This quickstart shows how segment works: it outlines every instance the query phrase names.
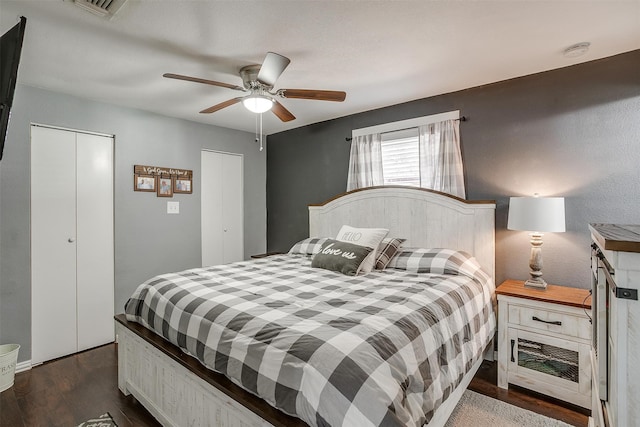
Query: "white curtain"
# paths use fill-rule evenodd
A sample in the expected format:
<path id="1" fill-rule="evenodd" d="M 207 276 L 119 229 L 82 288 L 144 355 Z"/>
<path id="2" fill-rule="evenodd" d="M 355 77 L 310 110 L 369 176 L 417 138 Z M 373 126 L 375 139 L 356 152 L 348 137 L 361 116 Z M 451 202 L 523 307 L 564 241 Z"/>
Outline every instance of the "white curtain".
<path id="1" fill-rule="evenodd" d="M 442 122 L 434 123 L 419 127 L 420 160 L 420 175 L 421 187 L 427 188 L 450 194 L 464 199 L 466 195 L 464 183 L 464 175 L 459 135 L 459 120 L 447 120 Z"/>
<path id="2" fill-rule="evenodd" d="M 349 191 L 360 188 L 383 185 L 384 183 L 382 164 L 381 134 L 372 134 L 354 137 L 352 141 L 347 186 L 347 191 Z"/>

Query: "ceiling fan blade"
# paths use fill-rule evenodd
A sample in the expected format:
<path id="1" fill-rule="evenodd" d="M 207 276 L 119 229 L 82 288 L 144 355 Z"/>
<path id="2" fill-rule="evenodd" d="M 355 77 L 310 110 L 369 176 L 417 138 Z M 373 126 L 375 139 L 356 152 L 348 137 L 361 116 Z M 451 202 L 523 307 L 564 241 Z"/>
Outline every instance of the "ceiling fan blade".
<path id="1" fill-rule="evenodd" d="M 238 97 L 223 102 L 210 107 L 201 111 L 200 112 L 200 113 L 207 114 L 212 113 L 227 107 L 235 104 L 241 101 L 245 97 Z"/>
<path id="2" fill-rule="evenodd" d="M 276 81 L 289 64 L 291 60 L 288 58 L 273 52 L 268 52 L 266 55 L 256 79 L 261 83 L 273 87 Z"/>
<path id="3" fill-rule="evenodd" d="M 295 119 L 296 117 L 280 103 L 276 100 L 274 100 L 274 103 L 271 109 L 271 110 L 281 121 L 286 122 L 290 121 Z"/>
<path id="4" fill-rule="evenodd" d="M 278 91 L 286 98 L 306 99 L 341 102 L 345 100 L 346 96 L 346 93 L 341 91 L 315 90 L 297 89 L 282 89 Z"/>
<path id="5" fill-rule="evenodd" d="M 225 83 L 216 81 L 187 76 L 169 73 L 165 73 L 162 77 L 188 81 L 223 87 L 236 90 L 240 90 L 244 91 L 245 89 L 239 86 Z"/>

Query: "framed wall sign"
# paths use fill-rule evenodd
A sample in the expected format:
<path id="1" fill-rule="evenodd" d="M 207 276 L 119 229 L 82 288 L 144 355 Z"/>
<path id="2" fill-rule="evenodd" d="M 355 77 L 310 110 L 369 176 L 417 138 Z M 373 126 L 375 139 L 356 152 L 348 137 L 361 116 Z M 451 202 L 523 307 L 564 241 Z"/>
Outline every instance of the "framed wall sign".
<path id="1" fill-rule="evenodd" d="M 193 171 L 191 170 L 153 166 L 139 165 L 134 165 L 134 191 L 152 192 L 156 192 L 157 197 L 173 197 L 174 194 L 192 194 L 193 176 Z"/>

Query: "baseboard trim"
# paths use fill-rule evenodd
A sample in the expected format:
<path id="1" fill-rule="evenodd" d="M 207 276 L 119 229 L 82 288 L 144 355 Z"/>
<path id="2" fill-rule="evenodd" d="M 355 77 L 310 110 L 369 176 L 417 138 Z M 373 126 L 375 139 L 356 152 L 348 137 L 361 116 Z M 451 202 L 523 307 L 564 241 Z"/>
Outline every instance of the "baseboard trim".
<path id="1" fill-rule="evenodd" d="M 20 362 L 16 364 L 15 373 L 18 373 L 32 369 L 31 360 L 27 360 L 27 361 Z"/>

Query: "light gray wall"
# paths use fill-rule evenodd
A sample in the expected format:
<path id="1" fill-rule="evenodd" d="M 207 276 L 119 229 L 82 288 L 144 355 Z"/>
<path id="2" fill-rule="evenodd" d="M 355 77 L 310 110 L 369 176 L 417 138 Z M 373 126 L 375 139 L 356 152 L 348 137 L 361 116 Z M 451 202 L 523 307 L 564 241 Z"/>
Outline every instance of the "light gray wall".
<path id="1" fill-rule="evenodd" d="M 29 186 L 30 122 L 115 135 L 115 311 L 120 314 L 127 299 L 139 284 L 153 275 L 201 266 L 200 214 L 200 149 L 208 149 L 242 154 L 244 159 L 244 243 L 245 257 L 266 251 L 266 153 L 258 151 L 253 134 L 166 117 L 141 111 L 104 104 L 31 87 L 18 85 L 16 93 L 3 157 L 0 167 L 0 343 L 17 343 L 22 346 L 19 361 L 29 360 L 31 352 Z M 133 164 L 192 169 L 194 173 L 193 195 L 177 194 L 172 198 L 157 198 L 155 193 L 133 192 Z M 180 202 L 180 215 L 169 215 L 165 212 L 168 200 Z"/>
<path id="2" fill-rule="evenodd" d="M 586 288 L 590 287 L 589 270 L 589 241 L 588 222 L 640 223 L 640 49 L 625 54 L 560 69 L 383 108 L 291 130 L 269 136 L 267 168 L 268 251 L 286 250 L 298 240 L 308 235 L 307 205 L 322 202 L 346 190 L 350 144 L 344 141 L 354 129 L 459 109 L 469 120 L 460 124 L 460 129 L 468 199 L 496 199 L 496 276 L 498 283 L 507 278 L 528 279 L 529 238 L 526 232 L 506 230 L 509 196 L 530 195 L 537 192 L 544 196 L 565 196 L 567 233 L 546 233 L 543 248 L 544 276 L 549 283 Z"/>

